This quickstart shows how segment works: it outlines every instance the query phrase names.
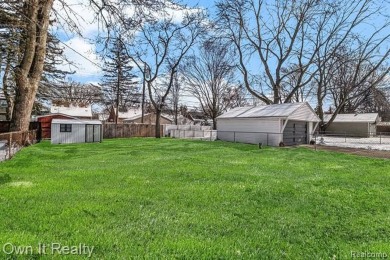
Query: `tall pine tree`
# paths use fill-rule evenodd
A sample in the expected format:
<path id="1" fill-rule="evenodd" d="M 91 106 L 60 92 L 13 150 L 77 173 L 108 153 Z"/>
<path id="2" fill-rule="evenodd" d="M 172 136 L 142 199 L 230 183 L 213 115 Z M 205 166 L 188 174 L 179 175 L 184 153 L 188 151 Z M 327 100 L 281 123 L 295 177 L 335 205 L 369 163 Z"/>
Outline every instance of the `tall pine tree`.
<path id="1" fill-rule="evenodd" d="M 133 66 L 131 60 L 126 51 L 126 48 L 120 36 L 114 39 L 112 44 L 109 49 L 103 67 L 103 71 L 104 73 L 101 85 L 104 97 L 104 105 L 108 108 L 114 107 L 116 111 L 115 122 L 117 125 L 118 117 L 118 112 L 123 112 L 127 110 L 136 103 L 139 103 L 139 96 L 140 98 L 139 89 L 135 80 L 136 76 L 132 73 Z"/>

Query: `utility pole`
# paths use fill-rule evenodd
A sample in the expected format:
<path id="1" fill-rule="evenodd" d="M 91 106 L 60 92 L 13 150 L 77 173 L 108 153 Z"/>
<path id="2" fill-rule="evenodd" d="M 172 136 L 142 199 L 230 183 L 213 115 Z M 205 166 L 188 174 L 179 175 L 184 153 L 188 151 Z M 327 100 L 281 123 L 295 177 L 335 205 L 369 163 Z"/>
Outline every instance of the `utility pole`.
<path id="1" fill-rule="evenodd" d="M 142 105 L 141 103 L 142 110 L 141 123 L 144 123 L 144 115 L 145 99 L 145 88 L 146 78 L 148 74 L 149 76 L 149 70 L 147 70 L 146 63 L 144 63 L 143 80 L 142 98 Z"/>

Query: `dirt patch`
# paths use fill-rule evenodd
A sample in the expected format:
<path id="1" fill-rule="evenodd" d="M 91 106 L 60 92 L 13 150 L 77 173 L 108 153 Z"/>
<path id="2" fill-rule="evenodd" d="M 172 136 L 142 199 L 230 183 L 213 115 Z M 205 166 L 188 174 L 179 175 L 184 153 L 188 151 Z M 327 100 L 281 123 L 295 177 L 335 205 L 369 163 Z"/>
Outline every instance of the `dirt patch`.
<path id="1" fill-rule="evenodd" d="M 317 145 L 317 150 L 322 150 L 333 151 L 351 154 L 368 157 L 390 159 L 390 151 L 375 150 L 373 149 L 371 150 L 359 148 L 349 148 L 345 147 L 329 146 Z M 316 149 L 314 145 L 306 145 L 304 146 L 314 150 Z"/>

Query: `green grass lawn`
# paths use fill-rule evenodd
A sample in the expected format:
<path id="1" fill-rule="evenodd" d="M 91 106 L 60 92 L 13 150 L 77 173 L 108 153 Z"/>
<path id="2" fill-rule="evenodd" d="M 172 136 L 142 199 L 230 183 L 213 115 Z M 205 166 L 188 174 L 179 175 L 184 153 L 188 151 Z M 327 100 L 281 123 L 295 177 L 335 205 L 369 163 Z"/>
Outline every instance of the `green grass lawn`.
<path id="1" fill-rule="evenodd" d="M 40 258 L 36 248 L 39 243 L 45 244 L 58 243 L 69 246 L 83 244 L 95 247 L 91 257 L 101 259 L 164 258 L 321 259 L 351 259 L 351 252 L 373 252 L 390 254 L 390 161 L 323 151 L 316 152 L 305 148 L 265 148 L 260 150 L 257 146 L 222 142 L 209 142 L 169 139 L 134 139 L 106 140 L 102 143 L 90 144 L 55 145 L 45 142 L 24 149 L 11 160 L 0 164 L 0 259 L 7 257 L 3 249 L 10 251 L 10 246 L 32 246 L 34 251 L 25 258 Z"/>

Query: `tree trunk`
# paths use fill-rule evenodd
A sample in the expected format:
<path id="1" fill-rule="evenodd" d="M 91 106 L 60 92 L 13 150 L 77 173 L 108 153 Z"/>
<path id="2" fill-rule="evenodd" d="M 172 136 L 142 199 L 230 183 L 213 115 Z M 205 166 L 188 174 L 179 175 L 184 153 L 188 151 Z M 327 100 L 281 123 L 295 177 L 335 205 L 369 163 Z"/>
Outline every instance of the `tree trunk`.
<path id="1" fill-rule="evenodd" d="M 34 82 L 30 83 L 27 77 L 20 75 L 19 76 L 17 72 L 16 77 L 16 83 L 18 87 L 16 88 L 15 95 L 13 111 L 12 116 L 11 126 L 10 131 L 28 131 L 30 121 L 31 113 L 35 99 L 35 97 L 38 87 L 38 82 Z"/>
<path id="2" fill-rule="evenodd" d="M 281 103 L 280 92 L 280 87 L 277 85 L 275 85 L 273 89 L 273 104 L 279 104 Z"/>
<path id="3" fill-rule="evenodd" d="M 42 75 L 45 57 L 50 13 L 53 4 L 53 0 L 31 0 L 26 1 L 25 10 L 25 20 L 24 37 L 21 51 L 22 55 L 21 63 L 19 65 L 15 70 L 15 79 L 16 83 L 15 100 L 12 116 L 10 131 L 27 131 L 29 128 L 29 124 L 32 110 L 39 83 Z"/>
<path id="4" fill-rule="evenodd" d="M 157 138 L 161 138 L 160 130 L 161 128 L 160 123 L 161 113 L 162 113 L 161 109 L 156 109 L 156 118 L 155 133 L 155 137 Z"/>
<path id="5" fill-rule="evenodd" d="M 214 117 L 212 118 L 213 124 L 213 130 L 217 130 L 217 122 L 216 117 Z"/>
<path id="6" fill-rule="evenodd" d="M 176 101 L 175 100 L 174 109 L 174 121 L 175 125 L 178 125 L 178 105 Z"/>
<path id="7" fill-rule="evenodd" d="M 11 64 L 10 63 L 10 53 L 8 53 L 8 56 L 4 70 L 3 77 L 3 93 L 7 103 L 6 114 L 6 119 L 7 121 L 11 120 L 12 116 L 13 101 L 11 96 L 8 84 L 8 79 L 10 71 Z"/>

